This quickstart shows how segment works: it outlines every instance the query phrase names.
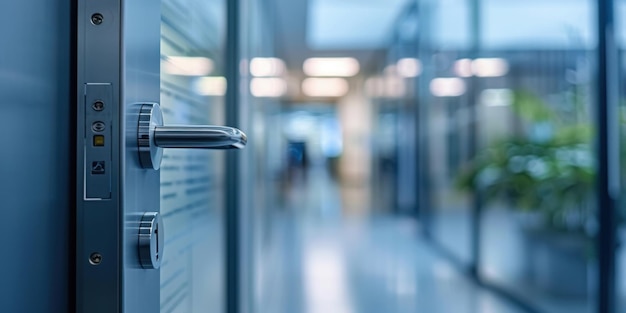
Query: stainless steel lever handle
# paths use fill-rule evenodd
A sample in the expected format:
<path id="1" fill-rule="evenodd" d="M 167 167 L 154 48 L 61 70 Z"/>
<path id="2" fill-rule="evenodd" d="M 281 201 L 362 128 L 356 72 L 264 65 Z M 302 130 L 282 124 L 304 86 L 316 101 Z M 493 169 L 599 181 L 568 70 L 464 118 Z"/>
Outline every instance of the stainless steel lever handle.
<path id="1" fill-rule="evenodd" d="M 164 126 L 163 123 L 162 113 L 157 103 L 146 103 L 141 106 L 139 114 L 137 141 L 138 140 L 139 159 L 140 163 L 143 168 L 159 170 L 161 161 L 163 148 L 184 148 L 207 149 L 243 149 L 247 142 L 247 136 L 240 130 L 235 128 L 222 126 L 197 125 L 183 126 Z"/>
<path id="2" fill-rule="evenodd" d="M 191 126 L 161 126 L 155 127 L 154 139 L 157 146 L 163 148 L 190 148 L 213 149 L 240 149 L 244 148 L 247 142 L 247 137 L 243 132 L 235 128 L 219 126 L 189 125 Z"/>

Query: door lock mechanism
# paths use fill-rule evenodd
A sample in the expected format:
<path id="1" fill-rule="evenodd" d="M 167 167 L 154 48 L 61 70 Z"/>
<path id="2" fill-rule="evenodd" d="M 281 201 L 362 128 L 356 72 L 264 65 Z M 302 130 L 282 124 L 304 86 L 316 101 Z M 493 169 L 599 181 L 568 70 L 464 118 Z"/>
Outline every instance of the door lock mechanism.
<path id="1" fill-rule="evenodd" d="M 160 214 L 156 212 L 147 212 L 142 216 L 139 227 L 138 239 L 139 257 L 141 266 L 146 269 L 158 269 L 161 264 L 163 256 L 164 238 L 164 232 L 162 219 Z"/>

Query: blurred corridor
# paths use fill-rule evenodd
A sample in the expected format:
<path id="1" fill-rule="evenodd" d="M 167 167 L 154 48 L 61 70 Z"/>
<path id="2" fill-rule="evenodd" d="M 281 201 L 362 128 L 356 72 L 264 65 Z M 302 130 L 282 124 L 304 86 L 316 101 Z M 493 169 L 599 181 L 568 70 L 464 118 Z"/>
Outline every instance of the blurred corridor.
<path id="1" fill-rule="evenodd" d="M 522 312 L 491 293 L 482 289 L 461 274 L 447 261 L 418 236 L 418 227 L 413 219 L 377 212 L 365 203 L 352 204 L 345 187 L 341 187 L 329 174 L 327 168 L 317 166 L 308 170 L 306 176 L 290 185 L 287 191 L 285 204 L 272 218 L 272 246 L 267 249 L 269 274 L 262 278 L 263 289 L 258 311 L 262 313 L 281 312 L 326 313 L 426 312 L 453 313 L 489 312 L 505 313 Z"/>

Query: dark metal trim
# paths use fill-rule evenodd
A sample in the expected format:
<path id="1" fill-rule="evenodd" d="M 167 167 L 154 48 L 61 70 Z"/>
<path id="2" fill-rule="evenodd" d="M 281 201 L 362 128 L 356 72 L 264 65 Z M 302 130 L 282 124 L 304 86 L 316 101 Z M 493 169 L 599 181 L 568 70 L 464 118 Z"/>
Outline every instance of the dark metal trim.
<path id="1" fill-rule="evenodd" d="M 428 78 L 431 78 L 431 70 L 426 63 L 424 63 L 422 75 L 419 76 L 416 82 L 418 105 L 416 111 L 416 121 L 417 129 L 416 133 L 417 147 L 424 147 L 423 149 L 419 148 L 416 154 L 417 162 L 417 193 L 418 197 L 417 204 L 417 208 L 420 220 L 423 226 L 421 233 L 427 239 L 432 241 L 432 227 L 433 203 L 431 195 L 430 165 L 429 142 L 430 130 L 428 126 L 428 121 L 430 109 L 429 89 Z M 418 2 L 417 15 L 419 28 L 417 41 L 418 51 L 418 59 L 425 60 L 429 58 L 430 40 L 431 35 L 428 31 L 433 18 L 429 14 L 429 8 L 432 4 L 428 2 Z"/>
<path id="2" fill-rule="evenodd" d="M 597 132 L 596 139 L 597 175 L 596 179 L 598 218 L 600 227 L 597 239 L 598 263 L 599 268 L 598 285 L 598 313 L 611 313 L 616 312 L 616 255 L 617 239 L 616 235 L 617 221 L 617 203 L 620 191 L 619 137 L 618 112 L 618 106 L 619 92 L 618 87 L 619 75 L 617 69 L 618 59 L 615 39 L 614 8 L 615 4 L 614 0 L 599 0 L 597 11 L 598 50 L 597 55 L 596 118 Z"/>
<path id="3" fill-rule="evenodd" d="M 472 191 L 470 209 L 472 213 L 471 220 L 471 251 L 470 274 L 476 279 L 480 279 L 480 275 L 479 270 L 481 262 L 481 254 L 482 225 L 481 220 L 483 208 L 483 203 L 481 195 L 481 190 L 476 189 Z M 477 89 L 480 83 L 477 77 L 473 76 L 468 81 L 469 86 L 468 91 L 470 119 L 470 124 L 468 132 L 469 136 L 468 141 L 468 155 L 472 160 L 476 155 L 479 135 L 478 118 L 478 100 Z M 481 46 L 481 24 L 482 20 L 481 11 L 481 0 L 471 0 L 470 5 L 470 26 L 472 38 L 469 57 L 473 59 L 479 57 Z"/>
<path id="4" fill-rule="evenodd" d="M 69 110 L 70 118 L 68 119 L 71 123 L 69 137 L 70 156 L 68 169 L 70 170 L 69 177 L 70 185 L 68 199 L 70 199 L 69 204 L 69 234 L 68 249 L 69 253 L 68 260 L 68 310 L 71 312 L 77 312 L 77 231 L 76 227 L 77 219 L 77 204 L 75 200 L 78 185 L 76 168 L 77 160 L 78 108 L 79 103 L 76 98 L 75 88 L 78 84 L 78 20 L 73 17 L 78 17 L 78 0 L 72 0 L 70 3 L 70 17 L 69 22 L 70 40 L 69 71 L 70 83 L 68 93 L 68 99 L 72 99 L 69 106 Z"/>
<path id="5" fill-rule="evenodd" d="M 229 313 L 239 313 L 240 309 L 240 233 L 240 196 L 239 192 L 240 170 L 240 154 L 235 151 L 227 151 L 226 156 L 225 199 L 225 271 L 225 287 L 226 295 L 225 311 Z M 240 0 L 226 0 L 227 20 L 226 24 L 227 32 L 225 55 L 225 74 L 228 85 L 225 101 L 225 114 L 226 124 L 235 127 L 239 127 L 240 121 L 239 115 L 240 95 L 239 85 L 240 77 L 239 65 L 240 59 L 240 35 L 239 31 L 240 13 Z"/>

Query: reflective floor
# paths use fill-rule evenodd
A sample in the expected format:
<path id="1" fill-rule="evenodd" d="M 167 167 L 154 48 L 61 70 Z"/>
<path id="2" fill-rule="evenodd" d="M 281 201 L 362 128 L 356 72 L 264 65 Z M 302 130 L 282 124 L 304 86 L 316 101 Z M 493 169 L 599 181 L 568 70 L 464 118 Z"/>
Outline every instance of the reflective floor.
<path id="1" fill-rule="evenodd" d="M 493 294 L 477 286 L 460 273 L 449 263 L 418 238 L 418 224 L 410 219 L 388 215 L 367 206 L 368 201 L 361 201 L 369 192 L 366 186 L 340 187 L 322 166 L 299 175 L 289 183 L 283 207 L 276 215 L 273 221 L 271 247 L 266 253 L 268 271 L 261 281 L 263 303 L 257 307 L 263 313 L 299 312 L 308 313 L 385 313 L 394 312 L 465 313 L 475 312 L 486 313 L 504 313 L 521 312 Z"/>

